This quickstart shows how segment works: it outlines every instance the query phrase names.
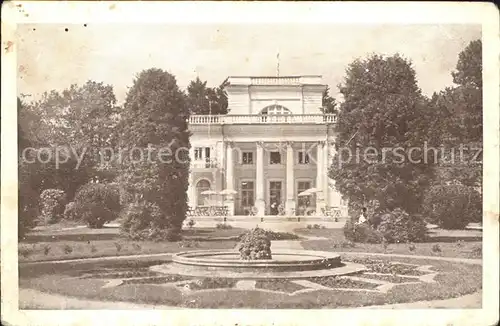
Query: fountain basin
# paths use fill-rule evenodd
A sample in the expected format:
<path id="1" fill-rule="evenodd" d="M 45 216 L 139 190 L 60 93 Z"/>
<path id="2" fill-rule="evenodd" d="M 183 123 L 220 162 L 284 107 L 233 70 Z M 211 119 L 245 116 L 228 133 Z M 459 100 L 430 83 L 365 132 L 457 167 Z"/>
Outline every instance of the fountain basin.
<path id="1" fill-rule="evenodd" d="M 303 270 L 310 270 L 319 269 L 341 267 L 340 255 L 331 252 L 283 250 L 273 252 L 272 259 L 262 260 L 241 260 L 239 252 L 235 251 L 205 250 L 203 251 L 194 251 L 177 253 L 172 256 L 172 262 L 175 264 L 226 269 L 256 270 L 260 270 L 264 269 L 268 271 L 275 270 L 279 271 L 284 270 L 288 271 Z"/>
<path id="2" fill-rule="evenodd" d="M 167 264 L 153 266 L 149 269 L 160 273 L 199 277 L 219 277 L 249 279 L 282 278 L 304 278 L 322 276 L 344 275 L 358 273 L 366 270 L 363 265 L 341 262 L 340 254 L 329 252 L 298 250 L 277 250 L 272 252 L 272 259 L 266 260 L 241 260 L 238 251 L 203 250 L 177 253 L 172 256 L 172 262 Z"/>

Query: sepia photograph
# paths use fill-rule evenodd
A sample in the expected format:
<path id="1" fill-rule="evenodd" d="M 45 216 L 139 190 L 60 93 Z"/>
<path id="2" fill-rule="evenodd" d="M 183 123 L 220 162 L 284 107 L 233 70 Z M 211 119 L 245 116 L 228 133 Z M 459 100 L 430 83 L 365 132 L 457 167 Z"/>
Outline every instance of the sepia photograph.
<path id="1" fill-rule="evenodd" d="M 253 325 L 252 315 L 265 309 L 260 325 L 276 323 L 271 314 L 289 313 L 286 324 L 332 324 L 335 312 L 347 313 L 337 322 L 349 324 L 348 313 L 370 308 L 351 322 L 368 324 L 397 323 L 396 313 L 406 311 L 410 323 L 431 325 L 464 324 L 490 325 L 498 321 L 498 10 L 493 6 L 475 4 L 465 8 L 449 2 L 449 20 L 437 21 L 448 5 L 415 7 L 414 22 L 408 2 L 388 7 L 387 17 L 364 21 L 355 4 L 283 3 L 80 3 L 60 5 L 55 3 L 8 2 L 2 20 L 2 102 L 2 302 L 8 300 L 9 318 L 2 307 L 2 320 L 13 325 L 43 324 L 41 313 L 51 311 L 82 325 L 91 319 L 75 319 L 78 314 L 93 309 L 92 321 L 122 323 L 147 323 L 146 315 L 133 313 L 136 322 L 112 311 L 167 310 L 162 318 L 176 312 L 199 319 L 170 319 L 171 324 Z M 324 317 L 317 320 L 300 318 L 318 309 Z M 224 321 L 222 312 L 247 310 Z M 402 13 L 397 22 L 389 13 L 397 9 Z M 206 18 L 206 8 L 212 8 L 214 16 Z M 416 312 L 423 309 L 432 313 L 426 317 Z M 434 20 L 424 21 L 432 8 Z"/>

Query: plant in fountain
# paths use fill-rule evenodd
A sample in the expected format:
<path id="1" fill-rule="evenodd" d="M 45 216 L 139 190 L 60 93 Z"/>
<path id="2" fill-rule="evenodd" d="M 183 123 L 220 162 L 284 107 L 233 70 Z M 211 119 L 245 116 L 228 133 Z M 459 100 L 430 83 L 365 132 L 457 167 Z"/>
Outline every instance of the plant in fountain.
<path id="1" fill-rule="evenodd" d="M 238 249 L 240 253 L 240 258 L 244 260 L 259 260 L 272 259 L 271 254 L 271 242 L 269 236 L 266 231 L 257 227 L 251 230 L 245 234 L 239 244 Z"/>

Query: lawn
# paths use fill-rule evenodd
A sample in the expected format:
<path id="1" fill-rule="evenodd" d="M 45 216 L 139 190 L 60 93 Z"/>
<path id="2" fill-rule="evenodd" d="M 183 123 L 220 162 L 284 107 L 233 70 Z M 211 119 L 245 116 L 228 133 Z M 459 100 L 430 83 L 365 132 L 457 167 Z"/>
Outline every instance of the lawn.
<path id="1" fill-rule="evenodd" d="M 57 260 L 113 256 L 119 256 L 145 254 L 170 253 L 188 250 L 221 249 L 233 249 L 237 242 L 236 238 L 247 230 L 240 228 L 223 229 L 211 228 L 196 228 L 183 230 L 183 241 L 176 242 L 131 241 L 120 236 L 118 228 L 106 227 L 101 229 L 75 228 L 67 229 L 51 227 L 51 228 L 33 232 L 27 235 L 24 240 L 19 243 L 19 262 Z"/>
<path id="2" fill-rule="evenodd" d="M 188 282 L 192 287 L 192 291 L 186 292 L 181 291 L 182 285 L 174 286 L 166 284 L 178 281 L 178 279 L 164 278 L 145 283 L 131 282 L 110 288 L 101 288 L 107 282 L 98 278 L 74 278 L 79 275 L 75 270 L 44 275 L 34 278 L 21 278 L 20 287 L 33 289 L 75 297 L 108 301 L 124 301 L 195 308 L 302 308 L 355 307 L 451 298 L 473 293 L 481 289 L 482 270 L 480 265 L 470 265 L 425 259 L 398 258 L 396 262 L 424 265 L 432 265 L 434 270 L 440 273 L 435 277 L 436 283 L 399 284 L 385 293 L 362 290 L 371 288 L 356 282 L 331 279 L 309 279 L 329 287 L 342 288 L 290 294 L 302 288 L 285 280 L 268 280 L 259 282 L 254 290 L 242 290 L 234 288 L 234 281 L 223 279 L 207 279 L 201 283 L 198 281 Z M 378 266 L 380 260 L 389 262 L 384 256 L 374 261 L 374 257 L 364 258 L 356 256 L 355 261 L 365 259 L 364 264 Z M 148 262 L 144 261 L 141 267 L 158 262 L 152 261 Z M 119 267 L 106 266 L 117 272 Z M 261 291 L 257 289 L 266 289 L 277 292 Z M 123 264 L 122 268 L 131 268 Z M 347 253 L 345 259 L 350 259 Z"/>
<path id="3" fill-rule="evenodd" d="M 302 241 L 301 244 L 307 250 L 350 252 L 386 253 L 431 256 L 457 257 L 466 258 L 482 258 L 482 232 L 474 230 L 462 230 L 458 231 L 438 230 L 429 230 L 429 238 L 426 242 L 410 244 L 389 244 L 386 249 L 383 244 L 352 243 L 348 242 L 344 237 L 342 229 L 297 229 L 293 231 L 300 235 L 329 238 L 324 240 L 315 239 Z"/>

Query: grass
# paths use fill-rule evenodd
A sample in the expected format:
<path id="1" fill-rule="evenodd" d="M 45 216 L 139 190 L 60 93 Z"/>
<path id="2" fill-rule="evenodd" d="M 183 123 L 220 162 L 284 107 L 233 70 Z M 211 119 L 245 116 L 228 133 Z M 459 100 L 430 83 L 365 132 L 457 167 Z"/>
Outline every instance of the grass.
<path id="1" fill-rule="evenodd" d="M 49 229 L 36 230 L 28 234 L 21 242 L 25 243 L 58 242 L 62 240 L 69 241 L 78 241 L 83 242 L 101 240 L 120 240 L 124 238 L 120 235 L 119 227 L 104 227 L 100 229 L 92 229 L 85 227 L 65 230 L 61 225 L 51 225 Z M 187 228 L 182 230 L 182 235 L 185 240 L 197 240 L 201 239 L 208 240 L 212 238 L 220 238 L 237 237 L 247 230 L 242 228 L 220 229 L 206 227 L 208 228 Z"/>
<path id="2" fill-rule="evenodd" d="M 18 249 L 20 262 L 58 260 L 129 255 L 146 254 L 169 253 L 191 250 L 218 249 L 231 249 L 235 247 L 237 241 L 237 237 L 247 230 L 240 228 L 225 229 L 209 228 L 196 228 L 183 230 L 183 241 L 176 242 L 131 241 L 120 236 L 118 227 L 105 227 L 101 229 L 92 229 L 86 228 L 66 229 L 66 222 L 58 225 L 51 225 L 45 228 L 34 231 L 27 235 L 24 240 L 19 243 Z"/>
<path id="3" fill-rule="evenodd" d="M 56 242 L 41 242 L 37 244 L 19 244 L 19 251 L 25 253 L 19 255 L 19 262 L 59 260 L 89 258 L 97 257 L 118 256 L 145 254 L 172 253 L 183 251 L 211 249 L 231 249 L 235 247 L 237 241 L 198 241 L 194 246 L 186 246 L 186 242 L 176 242 L 128 241 L 123 239 L 118 241 L 114 240 L 73 241 L 63 240 Z M 45 246 L 50 246 L 50 251 L 46 252 Z M 29 255 L 25 252 L 29 249 Z"/>
<path id="4" fill-rule="evenodd" d="M 424 265 L 432 265 L 433 269 L 441 273 L 435 277 L 436 283 L 400 284 L 387 292 L 389 293 L 343 291 L 339 289 L 330 291 L 322 290 L 300 293 L 290 296 L 285 293 L 264 292 L 255 290 L 220 289 L 228 285 L 226 279 L 211 279 L 203 288 L 219 289 L 215 291 L 183 293 L 175 287 L 167 288 L 161 285 L 152 284 L 157 277 L 153 277 L 149 280 L 145 279 L 148 284 L 124 284 L 114 288 L 100 288 L 105 284 L 104 280 L 69 278 L 63 276 L 77 272 L 73 269 L 65 274 L 59 272 L 32 278 L 21 278 L 20 288 L 32 288 L 46 292 L 106 301 L 124 301 L 195 308 L 302 308 L 355 307 L 451 298 L 473 293 L 481 289 L 482 271 L 481 266 L 439 261 L 429 259 L 397 258 L 397 262 Z M 371 286 L 355 281 L 331 277 L 314 280 L 327 286 L 362 289 Z M 257 287 L 289 292 L 293 290 L 284 280 L 275 281 L 266 280 Z M 121 268 L 141 267 L 159 262 L 145 259 L 140 262 L 130 260 L 119 263 Z M 115 262 L 98 267 L 92 265 L 93 269 L 106 268 L 118 268 Z M 385 258 L 377 259 L 378 264 L 380 259 L 387 266 L 390 261 Z M 158 280 L 158 283 L 169 282 L 170 279 Z"/>
<path id="5" fill-rule="evenodd" d="M 439 230 L 431 230 L 430 237 L 427 242 L 409 244 L 389 244 L 386 249 L 383 244 L 355 243 L 353 247 L 344 245 L 347 241 L 344 236 L 342 229 L 298 229 L 294 232 L 308 236 L 324 237 L 329 239 L 321 240 L 306 240 L 301 242 L 302 246 L 307 250 L 331 251 L 346 252 L 362 252 L 415 255 L 453 257 L 468 258 L 482 258 L 482 243 L 481 238 L 477 235 L 482 233 L 479 231 L 468 230 L 461 232 L 461 237 L 458 237 L 456 231 Z M 436 250 L 438 246 L 440 250 Z"/>

